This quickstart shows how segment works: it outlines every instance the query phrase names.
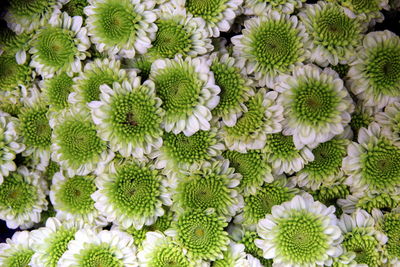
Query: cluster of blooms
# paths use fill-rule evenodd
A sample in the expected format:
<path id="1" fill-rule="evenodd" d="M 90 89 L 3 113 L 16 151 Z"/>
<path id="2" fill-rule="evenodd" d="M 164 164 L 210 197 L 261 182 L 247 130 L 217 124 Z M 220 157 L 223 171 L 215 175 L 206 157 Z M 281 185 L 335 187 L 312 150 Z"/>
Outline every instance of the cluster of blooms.
<path id="1" fill-rule="evenodd" d="M 374 30 L 384 19 L 383 13 L 398 12 L 400 1 L 376 0 L 332 0 L 309 3 L 301 0 L 10 0 L 0 37 L 0 217 L 15 234 L 0 245 L 0 267 L 69 267 L 132 267 L 137 266 L 160 267 L 253 267 L 270 266 L 399 267 L 400 263 L 400 39 L 394 32 Z"/>

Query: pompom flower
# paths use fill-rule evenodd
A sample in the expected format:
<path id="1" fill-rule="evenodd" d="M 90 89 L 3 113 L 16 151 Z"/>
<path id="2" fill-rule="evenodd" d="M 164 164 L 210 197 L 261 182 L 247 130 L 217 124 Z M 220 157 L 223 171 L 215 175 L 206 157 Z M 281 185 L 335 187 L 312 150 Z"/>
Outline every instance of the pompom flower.
<path id="1" fill-rule="evenodd" d="M 27 51 L 29 50 L 30 46 L 29 40 L 32 38 L 33 33 L 27 33 L 17 34 L 8 28 L 5 27 L 1 29 L 0 38 L 0 54 L 6 55 L 11 57 L 14 56 L 17 63 L 20 64 L 25 64 L 27 60 Z"/>
<path id="2" fill-rule="evenodd" d="M 62 72 L 58 74 L 49 79 L 41 80 L 39 85 L 43 93 L 45 99 L 49 106 L 49 109 L 56 112 L 68 107 L 69 106 L 68 97 L 72 90 L 73 83 L 73 77 L 69 76 L 66 72 Z"/>
<path id="3" fill-rule="evenodd" d="M 19 232 L 15 232 L 11 239 L 7 237 L 6 243 L 0 243 L 0 265 L 3 267 L 18 267 L 29 266 L 32 256 L 34 252 L 32 248 L 32 244 L 31 233 L 28 231 L 23 231 Z"/>
<path id="4" fill-rule="evenodd" d="M 7 54 L 0 54 L 0 77 L 1 91 L 14 91 L 19 90 L 20 85 L 26 86 L 30 87 L 36 75 L 36 73 L 30 68 L 28 63 L 20 64 L 16 61 L 15 57 L 11 56 Z"/>

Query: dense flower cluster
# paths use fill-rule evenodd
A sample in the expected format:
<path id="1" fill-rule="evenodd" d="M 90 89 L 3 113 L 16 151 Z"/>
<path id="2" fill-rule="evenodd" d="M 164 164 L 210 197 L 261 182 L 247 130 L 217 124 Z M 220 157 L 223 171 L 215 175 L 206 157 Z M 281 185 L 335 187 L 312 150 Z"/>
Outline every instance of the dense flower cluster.
<path id="1" fill-rule="evenodd" d="M 386 15 L 400 12 L 398 0 L 110 0 L 9 0 L 0 34 L 0 218 L 15 234 L 0 245 L 0 266 L 9 267 L 147 267 L 313 267 L 322 266 L 345 267 L 400 267 L 400 36 L 381 27 Z"/>

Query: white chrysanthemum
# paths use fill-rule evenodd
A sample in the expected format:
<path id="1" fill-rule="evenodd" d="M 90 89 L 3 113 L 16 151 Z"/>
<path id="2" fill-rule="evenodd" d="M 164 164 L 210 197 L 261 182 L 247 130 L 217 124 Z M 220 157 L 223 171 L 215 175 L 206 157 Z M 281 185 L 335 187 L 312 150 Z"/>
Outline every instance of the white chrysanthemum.
<path id="1" fill-rule="evenodd" d="M 301 196 L 295 196 L 292 200 L 279 205 L 273 206 L 271 215 L 266 215 L 265 219 L 260 220 L 256 230 L 261 238 L 255 241 L 256 245 L 263 250 L 263 257 L 269 259 L 274 259 L 274 266 L 305 267 L 331 265 L 334 257 L 335 258 L 342 254 L 342 249 L 340 245 L 342 238 L 340 230 L 336 225 L 337 219 L 334 213 L 336 209 L 332 206 L 328 207 L 313 199 L 311 195 L 305 193 Z"/>
<path id="2" fill-rule="evenodd" d="M 357 97 L 362 100 L 365 106 L 375 106 L 379 108 L 383 108 L 390 103 L 400 99 L 400 37 L 390 31 L 386 31 L 371 32 L 364 36 L 363 43 L 357 50 L 357 58 L 354 62 L 350 63 L 350 69 L 348 73 L 348 87 Z"/>
<path id="3" fill-rule="evenodd" d="M 32 244 L 31 233 L 28 231 L 22 231 L 14 233 L 11 239 L 7 238 L 5 243 L 0 243 L 0 266 L 5 267 L 10 267 L 29 266 L 30 261 L 32 256 L 34 252 L 32 248 Z"/>
<path id="4" fill-rule="evenodd" d="M 184 249 L 171 238 L 166 236 L 160 232 L 146 232 L 146 238 L 142 244 L 143 249 L 138 253 L 138 258 L 140 266 L 145 267 L 162 267 L 166 266 L 193 267 L 206 267 L 210 265 L 207 262 L 199 260 L 194 260 L 189 258 L 187 254 L 187 250 Z"/>
<path id="5" fill-rule="evenodd" d="M 59 266 L 57 263 L 68 247 L 69 242 L 74 239 L 75 234 L 78 230 L 82 229 L 85 225 L 82 221 L 78 220 L 60 221 L 57 219 L 52 217 L 47 219 L 45 227 L 42 227 L 31 232 L 31 236 L 33 244 L 32 246 L 35 253 L 32 257 L 31 264 L 32 267 L 50 267 Z"/>
<path id="6" fill-rule="evenodd" d="M 348 147 L 348 156 L 344 158 L 342 168 L 349 177 L 344 183 L 351 186 L 353 191 L 360 190 L 375 190 L 391 192 L 400 189 L 400 148 L 397 142 L 394 142 L 383 135 L 379 124 L 374 122 L 369 125 L 368 129 L 364 128 L 360 129 L 358 137 L 358 143 L 352 142 Z"/>
<path id="7" fill-rule="evenodd" d="M 127 233 L 116 230 L 105 230 L 98 232 L 89 228 L 84 228 L 75 233 L 75 239 L 68 244 L 68 250 L 64 253 L 59 262 L 59 266 L 67 267 L 84 266 L 113 266 L 136 267 L 138 266 L 136 254 L 136 248 L 133 244 L 133 238 Z"/>
<path id="8" fill-rule="evenodd" d="M 162 107 L 166 112 L 164 119 L 163 126 L 167 132 L 172 132 L 176 134 L 182 132 L 188 136 L 192 135 L 200 130 L 210 130 L 211 110 L 215 108 L 219 102 L 219 98 L 220 88 L 214 84 L 214 75 L 210 70 L 205 57 L 195 58 L 186 57 L 184 60 L 180 54 L 173 59 L 161 59 L 157 60 L 152 64 L 150 78 L 155 84 L 156 94 L 163 101 Z"/>
<path id="9" fill-rule="evenodd" d="M 14 229 L 18 227 L 25 229 L 32 227 L 34 223 L 38 223 L 40 220 L 42 211 L 47 209 L 47 205 L 48 203 L 46 199 L 47 187 L 46 180 L 41 179 L 39 171 L 30 171 L 24 166 L 18 167 L 16 172 L 10 173 L 9 176 L 5 177 L 3 182 L 0 186 L 0 219 L 5 220 L 8 228 Z"/>
<path id="10" fill-rule="evenodd" d="M 277 103 L 278 93 L 274 91 L 268 91 L 264 88 L 262 88 L 252 97 L 245 103 L 243 104 L 244 112 L 238 119 L 237 123 L 232 127 L 222 124 L 221 135 L 223 138 L 227 147 L 231 150 L 235 150 L 241 152 L 245 152 L 249 149 L 262 149 L 266 143 L 268 134 L 279 133 L 282 129 L 283 114 L 284 110 L 281 104 Z"/>
<path id="11" fill-rule="evenodd" d="M 153 11 L 156 2 L 149 0 L 88 0 L 90 5 L 84 8 L 84 11 L 87 16 L 88 34 L 99 52 L 107 52 L 110 57 L 117 55 L 128 58 L 133 58 L 138 53 L 144 55 L 151 46 L 151 42 L 155 37 L 155 33 L 157 28 L 154 22 L 156 19 L 156 15 Z"/>
<path id="12" fill-rule="evenodd" d="M 285 15 L 275 11 L 269 12 L 264 16 L 255 17 L 245 21 L 245 28 L 242 32 L 242 35 L 236 35 L 230 39 L 234 45 L 233 50 L 233 54 L 238 60 L 238 65 L 245 65 L 245 73 L 249 75 L 254 75 L 255 79 L 260 87 L 266 86 L 272 88 L 277 81 L 277 77 L 281 74 L 290 73 L 296 65 L 300 65 L 309 56 L 304 48 L 309 46 L 309 42 L 304 25 L 299 22 L 297 17 Z"/>
<path id="13" fill-rule="evenodd" d="M 168 206 L 172 205 L 170 194 L 165 187 L 162 175 L 156 170 L 152 164 L 138 163 L 133 162 L 122 165 L 111 162 L 107 169 L 109 171 L 104 172 L 97 177 L 95 181 L 98 189 L 91 197 L 96 201 L 95 206 L 102 215 L 106 216 L 107 221 L 116 223 L 125 228 L 132 226 L 139 230 L 145 225 L 151 225 L 160 217 L 165 213 L 162 205 Z"/>
<path id="14" fill-rule="evenodd" d="M 284 75 L 280 77 L 280 82 L 275 86 L 275 90 L 281 93 L 278 101 L 284 108 L 283 135 L 292 135 L 295 146 L 299 149 L 306 145 L 313 148 L 319 144 L 330 140 L 336 135 L 342 134 L 346 125 L 350 122 L 351 118 L 350 114 L 354 109 L 353 102 L 337 73 L 330 69 L 326 69 L 322 70 L 314 65 L 308 65 L 295 68 L 292 76 Z"/>
<path id="15" fill-rule="evenodd" d="M 294 13 L 295 9 L 300 9 L 306 0 L 245 0 L 244 7 L 244 13 L 247 15 L 253 15 L 262 16 L 271 11 L 277 11 L 286 14 L 290 14 Z"/>
<path id="16" fill-rule="evenodd" d="M 66 2 L 65 0 L 38 0 L 34 1 L 16 0 L 9 1 L 10 6 L 8 7 L 4 18 L 7 23 L 8 27 L 18 34 L 26 33 L 30 33 L 40 27 L 45 25 L 49 22 L 53 22 L 59 17 L 62 4 Z"/>
<path id="17" fill-rule="evenodd" d="M 205 0 L 201 1 L 191 0 L 174 0 L 170 2 L 174 9 L 184 10 L 186 16 L 191 17 L 198 18 L 202 19 L 205 23 L 205 27 L 210 37 L 219 37 L 221 32 L 228 32 L 235 18 L 239 14 L 239 9 L 243 1 L 244 0 Z"/>
<path id="18" fill-rule="evenodd" d="M 70 221 L 81 220 L 92 225 L 108 225 L 104 217 L 94 206 L 95 203 L 91 196 L 97 189 L 94 181 L 95 177 L 90 175 L 86 176 L 82 176 L 66 177 L 63 172 L 56 172 L 52 179 L 51 189 L 49 195 L 51 201 L 56 212 L 56 217 L 62 221 Z"/>
<path id="19" fill-rule="evenodd" d="M 153 81 L 145 81 L 141 86 L 139 77 L 133 74 L 130 78 L 132 82 L 126 80 L 121 83 L 113 83 L 112 89 L 107 85 L 100 86 L 100 101 L 93 101 L 88 104 L 91 110 L 92 118 L 98 129 L 99 136 L 104 140 L 109 142 L 110 149 L 126 157 L 132 156 L 136 158 L 143 158 L 144 154 L 149 154 L 153 151 L 160 148 L 163 142 L 162 137 L 163 131 L 161 127 L 164 112 L 161 108 L 161 100 L 156 95 Z"/>
<path id="20" fill-rule="evenodd" d="M 18 120 L 12 117 L 8 114 L 0 110 L 0 185 L 3 181 L 3 177 L 9 176 L 9 172 L 16 171 L 16 165 L 13 160 L 15 159 L 16 154 L 21 153 L 25 149 L 25 145 L 19 142 L 19 137 L 16 130 L 18 126 Z"/>
<path id="21" fill-rule="evenodd" d="M 377 121 L 382 127 L 382 134 L 386 136 L 390 139 L 394 141 L 400 141 L 400 102 L 395 102 L 390 104 L 385 108 L 384 112 L 380 112 L 375 115 L 375 121 Z"/>
<path id="22" fill-rule="evenodd" d="M 32 47 L 29 51 L 32 55 L 30 66 L 36 68 L 36 72 L 45 78 L 51 78 L 56 72 L 60 72 L 64 71 L 70 74 L 82 71 L 81 70 L 81 60 L 85 59 L 87 54 L 86 50 L 90 47 L 90 42 L 87 33 L 87 29 L 82 26 L 83 22 L 83 18 L 79 16 L 75 16 L 71 18 L 65 11 L 61 16 L 53 21 L 51 21 L 49 27 L 45 27 L 37 30 L 32 40 Z"/>
<path id="23" fill-rule="evenodd" d="M 101 173 L 105 165 L 114 158 L 114 153 L 107 148 L 107 144 L 98 136 L 95 125 L 92 120 L 89 111 L 83 107 L 75 106 L 60 112 L 59 116 L 55 117 L 50 120 L 50 125 L 53 129 L 52 142 L 51 148 L 52 152 L 52 160 L 60 164 L 61 168 L 67 171 L 69 176 L 78 175 L 86 175 L 92 172 Z"/>

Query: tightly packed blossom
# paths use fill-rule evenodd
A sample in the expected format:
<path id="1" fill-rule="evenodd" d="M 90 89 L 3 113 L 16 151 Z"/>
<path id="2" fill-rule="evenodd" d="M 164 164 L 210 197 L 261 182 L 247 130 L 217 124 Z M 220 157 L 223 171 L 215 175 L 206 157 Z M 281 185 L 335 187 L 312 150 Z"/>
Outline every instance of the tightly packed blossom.
<path id="1" fill-rule="evenodd" d="M 9 0 L 0 15 L 0 227 L 8 229 L 0 232 L 0 267 L 347 267 L 400 267 L 400 2 L 395 0 L 31 0 Z"/>

